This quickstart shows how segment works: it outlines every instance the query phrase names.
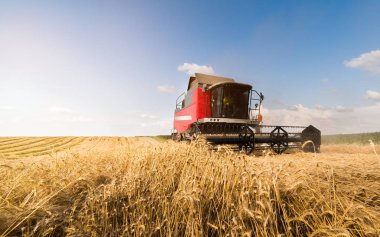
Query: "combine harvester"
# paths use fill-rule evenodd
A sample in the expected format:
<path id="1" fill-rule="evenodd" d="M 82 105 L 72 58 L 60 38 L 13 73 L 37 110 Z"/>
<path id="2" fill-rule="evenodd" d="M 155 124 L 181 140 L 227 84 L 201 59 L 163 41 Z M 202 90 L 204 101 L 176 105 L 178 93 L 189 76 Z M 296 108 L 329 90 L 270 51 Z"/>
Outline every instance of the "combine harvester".
<path id="1" fill-rule="evenodd" d="M 201 135 L 210 143 L 214 145 L 223 144 L 233 145 L 237 150 L 244 150 L 246 154 L 250 154 L 255 150 L 272 149 L 275 153 L 280 154 L 290 148 L 302 148 L 308 152 L 319 152 L 321 143 L 321 132 L 311 125 L 307 127 L 299 126 L 284 126 L 262 125 L 261 104 L 264 99 L 263 94 L 253 90 L 252 86 L 247 84 L 237 83 L 233 79 L 196 73 L 195 76 L 191 76 L 189 80 L 187 91 L 179 96 L 176 101 L 176 107 L 174 117 L 174 127 L 172 133 L 172 139 L 176 141 L 191 140 L 197 135 Z"/>

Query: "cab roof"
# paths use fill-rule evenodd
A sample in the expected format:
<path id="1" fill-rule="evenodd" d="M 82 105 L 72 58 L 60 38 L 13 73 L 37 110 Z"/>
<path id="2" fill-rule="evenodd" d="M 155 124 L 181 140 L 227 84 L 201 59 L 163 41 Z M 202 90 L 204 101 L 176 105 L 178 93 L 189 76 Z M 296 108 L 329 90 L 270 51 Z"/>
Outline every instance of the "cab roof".
<path id="1" fill-rule="evenodd" d="M 215 87 L 214 86 L 226 83 L 231 84 L 237 84 L 244 85 L 252 87 L 251 85 L 248 85 L 240 83 L 235 82 L 235 80 L 231 78 L 217 76 L 204 74 L 199 73 L 195 73 L 195 76 L 191 76 L 189 79 L 188 87 L 187 90 L 188 90 L 193 87 L 196 87 L 204 85 L 211 87 Z"/>

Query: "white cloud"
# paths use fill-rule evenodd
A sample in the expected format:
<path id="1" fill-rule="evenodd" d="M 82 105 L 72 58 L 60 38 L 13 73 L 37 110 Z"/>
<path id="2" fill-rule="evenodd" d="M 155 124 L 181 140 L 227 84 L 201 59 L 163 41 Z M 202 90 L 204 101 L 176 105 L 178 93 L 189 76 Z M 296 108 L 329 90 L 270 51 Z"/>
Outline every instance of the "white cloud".
<path id="1" fill-rule="evenodd" d="M 300 111 L 305 109 L 305 108 L 302 104 L 298 104 L 296 105 L 291 106 L 287 109 L 289 110 L 294 111 Z"/>
<path id="2" fill-rule="evenodd" d="M 166 85 L 159 85 L 161 86 L 157 86 L 157 90 L 161 93 L 170 93 L 168 94 L 174 93 L 176 92 L 176 88 L 174 86 Z"/>
<path id="3" fill-rule="evenodd" d="M 339 105 L 337 107 L 336 105 L 333 109 L 338 112 L 350 112 L 354 110 L 350 108 L 349 108 Z"/>
<path id="4" fill-rule="evenodd" d="M 344 65 L 347 67 L 355 68 L 367 71 L 374 74 L 380 74 L 380 50 L 375 50 L 370 52 L 361 54 L 359 57 L 346 61 L 344 61 Z"/>
<path id="5" fill-rule="evenodd" d="M 316 110 L 325 111 L 330 110 L 338 112 L 349 112 L 353 110 L 353 109 L 345 107 L 341 105 L 339 105 L 332 107 L 328 107 L 318 104 L 316 104 L 315 107 Z"/>
<path id="6" fill-rule="evenodd" d="M 285 109 L 268 109 L 265 114 L 263 112 L 264 118 L 264 122 L 269 124 L 280 125 L 294 125 L 305 126 L 311 124 L 316 121 L 324 121 L 328 120 L 333 112 L 330 110 L 322 110 L 318 109 L 308 108 L 300 104 L 289 107 L 289 108 Z"/>
<path id="7" fill-rule="evenodd" d="M 368 99 L 378 101 L 380 101 L 380 92 L 369 90 L 366 93 L 367 100 Z"/>
<path id="8" fill-rule="evenodd" d="M 317 110 L 322 110 L 322 111 L 326 110 L 330 109 L 329 108 L 319 104 L 316 104 L 315 107 Z"/>
<path id="9" fill-rule="evenodd" d="M 183 64 L 178 66 L 178 71 L 185 72 L 189 75 L 193 75 L 196 73 L 213 74 L 215 74 L 213 68 L 210 66 L 201 65 L 186 63 Z"/>
<path id="10" fill-rule="evenodd" d="M 351 109 L 341 106 L 327 107 L 320 105 L 316 105 L 315 108 L 309 108 L 300 104 L 292 106 L 287 109 L 262 109 L 264 124 L 279 125 L 289 125 L 304 126 L 313 125 L 322 131 L 323 134 L 354 133 L 380 131 L 380 126 L 377 119 L 380 117 L 380 103 L 370 106 L 359 107 Z"/>

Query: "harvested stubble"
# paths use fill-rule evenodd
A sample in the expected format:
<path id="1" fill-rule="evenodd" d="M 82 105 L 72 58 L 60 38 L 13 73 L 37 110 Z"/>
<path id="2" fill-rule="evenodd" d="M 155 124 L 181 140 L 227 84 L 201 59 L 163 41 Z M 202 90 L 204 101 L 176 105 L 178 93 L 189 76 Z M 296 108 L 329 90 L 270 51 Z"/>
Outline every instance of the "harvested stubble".
<path id="1" fill-rule="evenodd" d="M 315 159 L 314 154 L 297 153 L 279 156 L 257 157 L 231 152 L 226 148 L 219 152 L 210 152 L 201 143 L 188 145 L 169 142 L 149 146 L 138 143 L 134 146 L 130 139 L 127 146 L 102 152 L 98 151 L 86 154 L 74 154 L 50 161 L 27 166 L 0 166 L 0 235 L 27 235 L 114 236 L 126 235 L 139 236 L 161 235 L 166 236 L 200 236 L 204 235 L 213 236 L 335 236 L 379 236 L 380 222 L 380 178 L 379 173 L 380 159 L 372 154 L 353 156 L 343 154 L 339 155 L 319 154 Z"/>
<path id="2" fill-rule="evenodd" d="M 33 156 L 38 156 L 47 155 L 61 151 L 69 149 L 83 142 L 86 139 L 82 137 L 24 137 L 26 138 L 12 139 L 0 138 L 0 158 L 13 159 L 23 158 Z M 2 141 L 6 141 L 6 143 L 1 143 Z"/>

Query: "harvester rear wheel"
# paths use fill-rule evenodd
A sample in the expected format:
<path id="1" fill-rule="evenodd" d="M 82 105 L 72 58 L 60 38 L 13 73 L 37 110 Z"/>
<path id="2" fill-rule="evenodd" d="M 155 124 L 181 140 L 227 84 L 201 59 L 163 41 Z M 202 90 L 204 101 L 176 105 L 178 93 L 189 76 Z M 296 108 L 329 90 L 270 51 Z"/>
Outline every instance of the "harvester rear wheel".
<path id="1" fill-rule="evenodd" d="M 282 154 L 288 147 L 288 134 L 282 127 L 278 126 L 270 133 L 271 141 L 272 141 L 270 144 L 271 148 L 274 152 L 278 154 Z"/>
<path id="2" fill-rule="evenodd" d="M 252 153 L 254 151 L 255 147 L 254 136 L 254 132 L 247 126 L 242 126 L 239 135 L 239 150 L 244 150 L 244 152 L 248 155 Z"/>

